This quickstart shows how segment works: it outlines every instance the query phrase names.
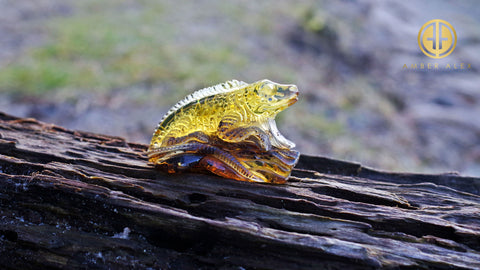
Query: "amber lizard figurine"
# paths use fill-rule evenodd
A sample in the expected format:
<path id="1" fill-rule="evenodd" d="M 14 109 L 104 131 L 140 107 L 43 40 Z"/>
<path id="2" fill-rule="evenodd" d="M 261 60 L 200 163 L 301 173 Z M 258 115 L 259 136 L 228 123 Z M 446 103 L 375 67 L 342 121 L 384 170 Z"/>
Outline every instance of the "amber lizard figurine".
<path id="1" fill-rule="evenodd" d="M 147 153 L 150 161 L 159 168 L 171 173 L 183 171 L 191 171 L 196 172 L 209 171 L 221 176 L 246 181 L 284 183 L 290 174 L 291 170 L 298 160 L 299 152 L 292 150 L 294 144 L 281 135 L 276 126 L 275 117 L 279 112 L 297 102 L 298 91 L 296 85 L 284 85 L 265 80 L 249 84 L 239 81 L 233 80 L 224 83 L 196 91 L 173 106 L 162 119 L 154 133 Z"/>

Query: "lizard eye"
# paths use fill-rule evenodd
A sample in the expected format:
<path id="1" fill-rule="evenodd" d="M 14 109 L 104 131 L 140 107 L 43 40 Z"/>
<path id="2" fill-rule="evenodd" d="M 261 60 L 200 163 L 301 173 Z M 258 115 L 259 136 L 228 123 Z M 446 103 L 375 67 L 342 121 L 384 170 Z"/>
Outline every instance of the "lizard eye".
<path id="1" fill-rule="evenodd" d="M 271 83 L 266 83 L 261 86 L 261 91 L 267 96 L 274 95 L 276 91 L 275 85 Z"/>

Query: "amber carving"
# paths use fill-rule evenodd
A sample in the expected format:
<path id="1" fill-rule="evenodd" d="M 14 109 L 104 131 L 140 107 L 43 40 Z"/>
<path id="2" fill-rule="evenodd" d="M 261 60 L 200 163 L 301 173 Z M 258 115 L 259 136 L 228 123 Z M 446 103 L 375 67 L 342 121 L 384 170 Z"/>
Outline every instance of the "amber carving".
<path id="1" fill-rule="evenodd" d="M 147 154 L 151 163 L 155 164 L 157 168 L 170 173 L 189 172 L 210 172 L 223 177 L 244 181 L 276 183 L 285 183 L 297 161 L 300 153 L 292 149 L 295 145 L 280 134 L 276 126 L 275 117 L 278 113 L 297 102 L 298 90 L 295 85 L 288 85 L 278 84 L 268 80 L 263 80 L 250 84 L 239 81 L 233 80 L 224 83 L 196 91 L 179 102 L 168 111 L 161 121 L 154 133 Z"/>

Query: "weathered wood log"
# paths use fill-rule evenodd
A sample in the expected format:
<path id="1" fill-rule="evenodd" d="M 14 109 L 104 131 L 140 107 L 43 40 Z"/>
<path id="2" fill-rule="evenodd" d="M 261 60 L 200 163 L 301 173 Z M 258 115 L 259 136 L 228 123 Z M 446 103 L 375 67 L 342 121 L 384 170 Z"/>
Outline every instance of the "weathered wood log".
<path id="1" fill-rule="evenodd" d="M 381 172 L 356 164 L 319 157 L 302 156 L 288 183 L 284 185 L 261 184 L 235 181 L 211 175 L 188 174 L 170 175 L 156 171 L 148 164 L 144 152 L 147 145 L 128 143 L 122 138 L 69 130 L 32 119 L 20 119 L 0 113 L 0 265 L 8 269 L 75 268 L 123 269 L 142 268 L 165 269 L 246 269 L 250 268 L 273 269 L 367 269 L 383 267 L 394 268 L 480 268 L 480 179 L 449 174 L 439 175 L 401 174 Z"/>

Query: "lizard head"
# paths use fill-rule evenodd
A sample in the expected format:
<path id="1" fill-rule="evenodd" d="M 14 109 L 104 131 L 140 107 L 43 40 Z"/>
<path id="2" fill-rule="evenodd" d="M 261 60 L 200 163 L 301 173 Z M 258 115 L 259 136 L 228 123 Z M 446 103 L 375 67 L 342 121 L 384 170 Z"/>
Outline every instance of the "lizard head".
<path id="1" fill-rule="evenodd" d="M 298 99 L 298 90 L 296 85 L 292 85 L 280 84 L 265 79 L 254 83 L 250 85 L 250 93 L 251 99 L 249 103 L 249 106 L 252 111 L 258 114 L 266 114 L 274 116 L 279 112 L 294 104 Z"/>

